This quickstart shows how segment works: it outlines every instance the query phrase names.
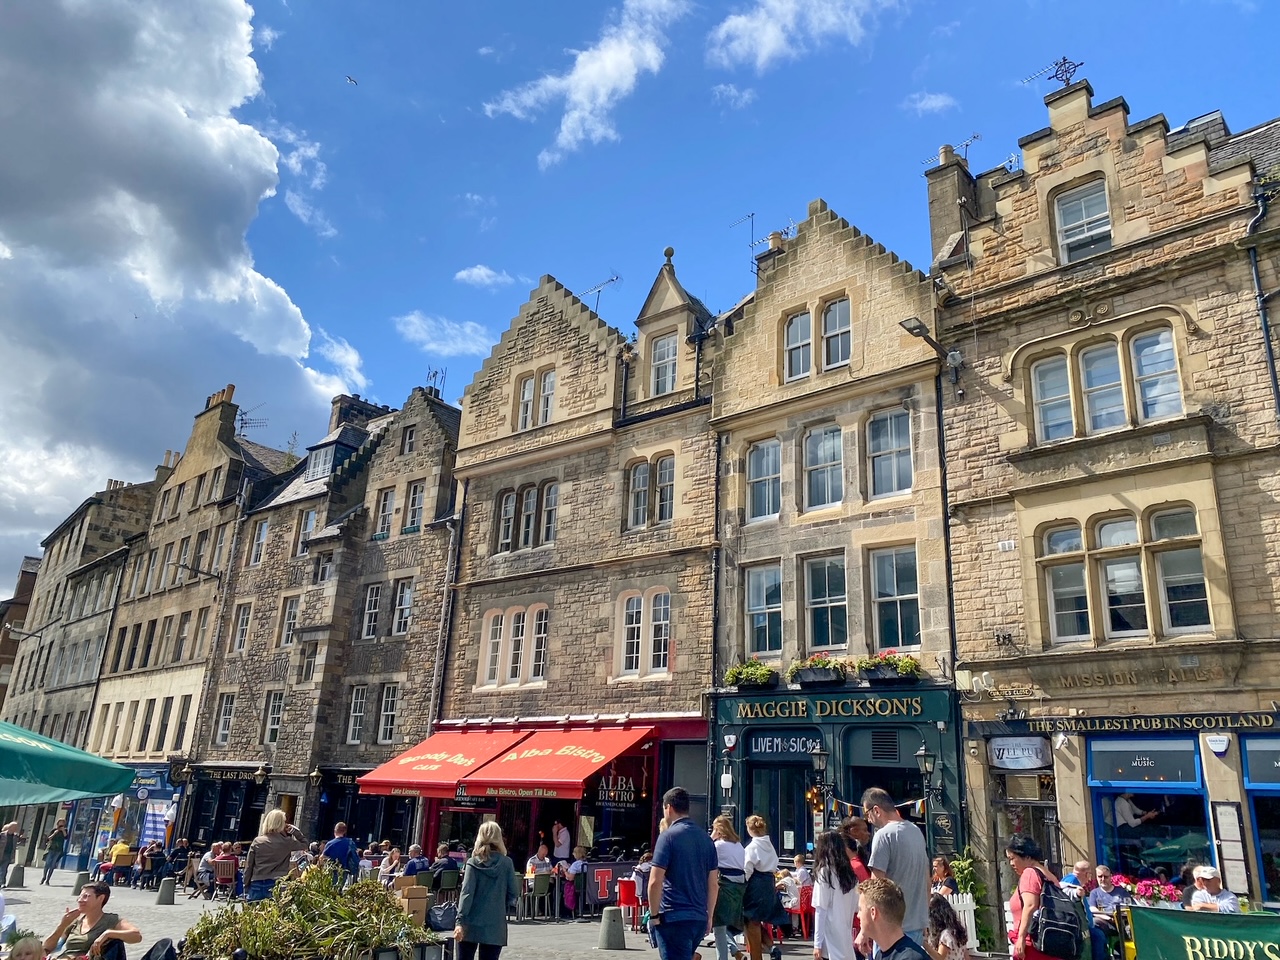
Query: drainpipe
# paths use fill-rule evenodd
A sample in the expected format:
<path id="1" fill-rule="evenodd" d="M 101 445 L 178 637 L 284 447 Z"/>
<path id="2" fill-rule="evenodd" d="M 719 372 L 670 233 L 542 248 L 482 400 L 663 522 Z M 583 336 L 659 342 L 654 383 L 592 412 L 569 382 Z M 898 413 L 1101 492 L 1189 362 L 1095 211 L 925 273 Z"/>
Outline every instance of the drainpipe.
<path id="1" fill-rule="evenodd" d="M 445 662 L 447 656 L 454 609 L 454 599 L 461 548 L 461 536 L 466 510 L 466 500 L 469 478 L 463 481 L 461 500 L 457 513 L 447 521 L 450 531 L 446 577 L 441 604 L 440 623 L 435 652 L 426 736 L 430 737 L 439 718 L 443 697 L 443 685 Z"/>
<path id="2" fill-rule="evenodd" d="M 708 815 L 713 817 L 715 808 L 710 799 L 719 795 L 723 808 L 725 798 L 720 795 L 716 764 L 720 741 L 717 723 L 719 694 L 717 692 L 720 674 L 719 665 L 719 644 L 721 617 L 721 480 L 723 435 L 717 431 L 714 464 L 713 500 L 714 518 L 714 534 L 711 561 L 711 570 L 713 590 L 712 619 L 711 692 L 709 706 L 709 728 L 710 732 L 707 761 L 709 794 Z"/>
<path id="3" fill-rule="evenodd" d="M 1262 287 L 1256 243 L 1247 247 L 1260 327 L 1271 388 L 1277 419 L 1280 419 L 1280 380 L 1277 375 L 1277 369 L 1266 302 L 1271 294 L 1265 294 Z M 1250 221 L 1246 228 L 1246 236 L 1252 236 L 1267 214 L 1269 198 L 1267 194 L 1261 190 L 1254 196 L 1258 206 L 1258 212 Z"/>
<path id="4" fill-rule="evenodd" d="M 630 357 L 630 344 L 625 344 L 618 352 L 618 359 L 622 367 L 622 385 L 619 420 L 625 420 L 627 407 L 627 393 L 629 381 Z"/>
<path id="5" fill-rule="evenodd" d="M 949 636 L 951 663 L 952 689 L 955 690 L 955 665 L 957 661 L 956 618 L 955 611 L 953 562 L 950 530 L 949 489 L 947 477 L 946 439 L 944 425 L 943 378 L 939 374 L 935 379 L 935 410 L 940 472 L 941 499 L 947 593 Z M 957 839 L 966 841 L 957 845 L 960 850 L 967 844 L 967 825 L 966 818 L 968 811 L 962 731 L 963 718 L 959 715 L 958 697 L 953 699 L 951 712 L 952 738 L 956 746 L 956 788 L 959 800 L 960 824 L 965 834 Z M 956 373 L 958 368 L 952 368 L 952 374 Z"/>

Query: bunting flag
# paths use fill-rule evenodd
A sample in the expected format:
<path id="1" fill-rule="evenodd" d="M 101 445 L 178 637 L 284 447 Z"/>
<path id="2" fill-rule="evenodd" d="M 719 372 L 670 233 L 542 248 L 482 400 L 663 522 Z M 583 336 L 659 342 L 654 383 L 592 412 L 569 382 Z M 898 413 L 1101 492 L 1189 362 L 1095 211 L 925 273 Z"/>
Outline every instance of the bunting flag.
<path id="1" fill-rule="evenodd" d="M 862 807 L 832 796 L 827 813 L 842 816 L 849 816 L 862 815 Z M 919 798 L 898 802 L 895 806 L 912 816 L 923 819 L 926 814 L 926 798 Z"/>

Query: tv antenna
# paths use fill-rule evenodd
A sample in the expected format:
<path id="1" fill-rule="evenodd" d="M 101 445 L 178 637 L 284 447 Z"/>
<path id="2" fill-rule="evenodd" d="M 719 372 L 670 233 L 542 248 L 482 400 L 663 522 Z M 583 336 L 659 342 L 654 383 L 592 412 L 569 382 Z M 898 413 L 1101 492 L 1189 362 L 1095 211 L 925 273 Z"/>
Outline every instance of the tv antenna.
<path id="1" fill-rule="evenodd" d="M 579 299 L 583 299 L 594 293 L 596 296 L 594 311 L 598 315 L 600 296 L 603 290 L 610 285 L 622 280 L 621 276 L 615 272 L 611 272 L 611 276 L 606 280 L 596 284 L 579 294 Z"/>
<path id="2" fill-rule="evenodd" d="M 1052 78 L 1058 80 L 1065 86 L 1070 85 L 1078 68 L 1084 65 L 1084 61 L 1074 62 L 1065 56 L 1022 80 L 1021 84 L 1025 85 L 1046 74 L 1050 74 Z"/>
<path id="3" fill-rule="evenodd" d="M 751 238 L 748 248 L 753 251 L 752 262 L 752 272 L 758 276 L 759 266 L 754 257 L 754 251 L 756 247 L 768 242 L 768 237 L 757 239 L 754 232 L 754 221 L 755 213 L 753 212 L 740 218 L 729 225 L 731 229 L 745 222 L 750 222 Z M 788 225 L 777 232 L 781 235 L 784 240 L 795 236 L 798 227 L 793 219 L 788 218 Z"/>
<path id="4" fill-rule="evenodd" d="M 447 368 L 441 367 L 440 368 L 428 366 L 425 380 L 427 386 L 435 387 L 442 395 L 447 377 Z"/>
<path id="5" fill-rule="evenodd" d="M 963 158 L 967 160 L 967 151 L 969 146 L 983 138 L 980 133 L 975 132 L 969 137 L 955 145 L 954 149 L 961 152 Z M 937 164 L 940 158 L 940 154 L 936 154 L 921 161 L 923 165 L 931 166 Z"/>
<path id="6" fill-rule="evenodd" d="M 237 435 L 244 435 L 248 430 L 261 428 L 267 426 L 269 421 L 264 418 L 253 418 L 248 416 L 265 405 L 265 402 L 259 404 L 252 408 L 248 409 L 241 409 L 237 414 Z"/>

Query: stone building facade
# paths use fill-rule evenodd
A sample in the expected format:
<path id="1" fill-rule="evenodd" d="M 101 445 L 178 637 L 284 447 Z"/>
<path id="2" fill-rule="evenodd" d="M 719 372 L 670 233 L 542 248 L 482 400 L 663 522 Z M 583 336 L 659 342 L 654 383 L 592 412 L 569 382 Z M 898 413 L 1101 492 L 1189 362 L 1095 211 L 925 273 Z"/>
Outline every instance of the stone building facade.
<path id="1" fill-rule="evenodd" d="M 114 623 L 103 661 L 88 748 L 137 769 L 143 788 L 125 797 L 120 831 L 133 841 L 165 832 L 163 817 L 185 780 L 193 779 L 192 791 L 207 779 L 217 779 L 223 797 L 234 795 L 233 801 L 216 808 L 239 825 L 241 803 L 248 810 L 265 808 L 266 790 L 246 771 L 193 766 L 196 748 L 210 723 L 201 710 L 209 651 L 217 641 L 229 580 L 235 565 L 246 561 L 257 546 L 243 535 L 242 504 L 255 502 L 289 464 L 289 455 L 237 436 L 233 385 L 208 397 L 205 408 L 197 414 L 183 454 L 172 456 L 143 535 L 132 540 Z M 194 815 L 198 821 L 213 811 L 203 810 Z M 258 818 L 245 813 L 255 830 Z"/>
<path id="2" fill-rule="evenodd" d="M 10 687 L 4 705 L 4 715 L 9 721 L 77 747 L 85 748 L 105 644 L 108 640 L 129 543 L 146 528 L 160 487 L 171 470 L 168 461 L 157 468 L 156 479 L 134 485 L 109 479 L 105 489 L 84 500 L 42 543 L 45 551 L 34 586 Z M 102 800 L 77 803 L 71 810 L 69 856 L 76 857 L 87 850 Z M 60 812 L 58 806 L 24 808 L 18 818 L 28 836 L 43 836 Z M 29 845 L 26 856 L 34 857 L 36 844 Z"/>
<path id="3" fill-rule="evenodd" d="M 655 835 L 654 799 L 667 784 L 681 782 L 704 807 L 707 795 L 706 727 L 700 700 L 711 679 L 709 656 L 714 607 L 712 561 L 715 550 L 714 439 L 706 424 L 710 411 L 705 351 L 714 318 L 678 282 L 669 250 L 636 324 L 635 341 L 609 326 L 553 278 L 545 275 L 465 392 L 455 468 L 463 504 L 451 638 L 442 676 L 443 703 L 432 741 L 488 743 L 486 782 L 469 783 L 460 772 L 426 790 L 425 835 L 430 839 L 469 839 L 484 816 L 496 815 L 517 857 L 549 835 L 555 819 L 572 827 L 575 842 L 634 849 Z"/>
<path id="4" fill-rule="evenodd" d="M 948 147 L 927 175 L 942 342 L 962 349 L 966 364 L 944 406 L 956 623 L 971 828 L 979 853 L 997 863 L 1010 833 L 1033 833 L 1055 861 L 1067 865 L 1083 857 L 1127 873 L 1160 867 L 1175 875 L 1188 863 L 1215 862 L 1236 893 L 1280 900 L 1280 784 L 1276 727 L 1280 680 L 1276 487 L 1280 473 L 1280 399 L 1265 294 L 1280 285 L 1280 229 L 1268 206 L 1280 153 L 1280 120 L 1233 135 L 1218 112 L 1173 129 L 1161 114 L 1134 122 L 1123 98 L 1097 104 L 1084 80 L 1047 96 L 1048 126 L 1021 139 L 1022 167 L 972 175 Z M 1007 898 L 1013 880 L 1003 868 L 992 893 Z"/>
<path id="5" fill-rule="evenodd" d="M 717 681 L 737 663 L 756 658 L 784 677 L 790 665 L 815 655 L 850 661 L 886 652 L 913 655 L 923 668 L 918 679 L 864 680 L 851 668 L 846 681 L 817 687 L 793 683 L 760 692 L 720 687 L 713 695 L 714 744 L 734 785 L 722 798 L 743 813 L 760 812 L 773 825 L 784 856 L 804 851 L 815 830 L 805 801 L 814 778 L 810 752 L 820 744 L 830 756 L 826 775 L 835 799 L 856 805 L 866 787 L 881 786 L 903 801 L 925 796 L 916 755 L 924 747 L 935 757 L 938 794 L 929 805 L 926 827 L 937 849 L 955 848 L 960 800 L 954 709 L 949 685 L 951 654 L 943 478 L 939 449 L 940 359 L 925 341 L 904 330 L 903 320 L 926 325 L 932 316 L 932 285 L 923 275 L 816 200 L 791 238 L 775 234 L 759 259 L 757 289 L 723 321 L 711 424 L 717 433 L 724 560 L 720 574 L 721 626 L 717 639 Z"/>
<path id="6" fill-rule="evenodd" d="M 7 692 L 10 684 L 13 680 L 18 645 L 26 635 L 27 620 L 40 564 L 40 557 L 29 557 L 22 558 L 11 598 L 0 602 L 0 682 L 0 703 Z"/>

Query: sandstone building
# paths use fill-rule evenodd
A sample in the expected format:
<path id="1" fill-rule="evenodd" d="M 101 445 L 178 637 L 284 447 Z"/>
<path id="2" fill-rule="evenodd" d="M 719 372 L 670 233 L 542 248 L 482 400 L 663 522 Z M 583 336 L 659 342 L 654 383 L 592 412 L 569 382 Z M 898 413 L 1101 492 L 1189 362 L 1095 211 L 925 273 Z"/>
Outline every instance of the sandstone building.
<path id="1" fill-rule="evenodd" d="M 942 467 L 939 454 L 940 357 L 901 324 L 926 324 L 931 320 L 932 286 L 924 276 L 816 200 L 792 238 L 775 234 L 759 260 L 757 289 L 722 321 L 711 425 L 716 431 L 724 560 L 719 573 L 721 623 L 715 649 L 717 681 L 737 662 L 757 658 L 784 676 L 791 664 L 817 654 L 843 660 L 890 652 L 915 656 L 924 669 L 918 679 L 862 680 L 853 672 L 844 683 L 788 684 L 762 692 L 719 688 L 713 695 L 714 747 L 733 785 L 721 798 L 742 812 L 764 814 L 785 857 L 805 850 L 815 831 L 805 800 L 814 775 L 810 753 L 819 746 L 830 755 L 826 775 L 838 800 L 857 805 L 865 788 L 882 786 L 901 799 L 920 799 L 926 792 L 915 755 L 924 748 L 936 758 L 935 794 L 924 825 L 937 849 L 955 849 L 961 799 L 950 678 L 951 655 Z"/>
<path id="2" fill-rule="evenodd" d="M 1215 862 L 1233 892 L 1280 900 L 1280 786 L 1276 704 L 1280 694 L 1280 610 L 1277 606 L 1276 498 L 1280 405 L 1266 295 L 1280 286 L 1280 229 L 1269 208 L 1280 151 L 1280 120 L 1233 135 L 1218 112 L 1172 129 L 1162 114 L 1134 121 L 1123 98 L 1097 104 L 1084 80 L 1047 96 L 1048 126 L 1021 139 L 1022 165 L 973 175 L 948 147 L 927 175 L 942 342 L 963 351 L 965 366 L 944 405 L 957 643 L 971 825 L 979 851 L 996 862 L 1013 831 L 1037 835 L 1059 864 L 1085 857 L 1129 874 L 1160 867 L 1175 875 L 1188 863 Z M 1001 869 L 997 894 L 1006 899 L 1014 879 Z"/>

